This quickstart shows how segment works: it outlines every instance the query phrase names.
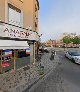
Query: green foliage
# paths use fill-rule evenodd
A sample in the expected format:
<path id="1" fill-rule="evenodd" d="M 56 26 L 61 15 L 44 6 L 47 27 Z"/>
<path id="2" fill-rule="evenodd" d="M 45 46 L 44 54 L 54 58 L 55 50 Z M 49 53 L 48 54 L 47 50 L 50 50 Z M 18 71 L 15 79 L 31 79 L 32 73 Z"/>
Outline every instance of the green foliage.
<path id="1" fill-rule="evenodd" d="M 63 43 L 67 44 L 71 43 L 76 44 L 80 44 L 80 37 L 78 36 L 72 37 L 69 35 L 65 36 L 62 38 Z"/>
<path id="2" fill-rule="evenodd" d="M 72 42 L 72 37 L 71 39 L 70 35 L 68 35 L 64 37 L 63 36 L 62 41 L 66 44 L 68 44 Z"/>
<path id="3" fill-rule="evenodd" d="M 73 44 L 80 44 L 80 37 L 79 36 L 75 36 L 72 41 L 73 41 Z"/>

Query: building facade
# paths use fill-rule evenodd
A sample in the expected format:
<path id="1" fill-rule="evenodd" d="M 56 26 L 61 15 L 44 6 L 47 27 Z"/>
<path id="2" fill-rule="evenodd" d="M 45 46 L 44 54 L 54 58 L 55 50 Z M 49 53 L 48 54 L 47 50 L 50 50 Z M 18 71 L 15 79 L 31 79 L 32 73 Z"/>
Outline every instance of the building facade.
<path id="1" fill-rule="evenodd" d="M 63 46 L 63 42 L 59 40 L 49 40 L 43 43 L 47 46 L 54 47 L 62 47 Z"/>
<path id="2" fill-rule="evenodd" d="M 39 4 L 38 0 L 1 0 L 0 3 L 0 21 L 3 21 L 1 22 L 7 23 L 7 30 L 5 30 L 7 36 L 6 37 L 9 36 L 7 37 L 11 38 L 11 36 L 16 36 L 17 39 L 18 37 L 22 40 L 26 39 L 25 40 L 27 41 L 28 41 L 28 42 L 30 46 L 30 58 L 32 62 L 35 62 L 35 52 L 36 54 L 35 50 L 38 49 L 34 47 L 36 47 L 36 43 L 39 41 L 35 38 L 38 38 L 39 34 L 38 36 L 38 16 Z M 11 32 L 16 34 L 9 34 L 7 35 L 8 31 L 9 33 Z M 0 35 L 1 38 L 3 36 L 1 35 Z M 21 37 L 18 36 L 20 35 Z M 6 24 L 5 25 L 6 28 Z M 27 31 L 28 29 L 28 33 Z M 3 37 L 5 38 L 5 36 Z M 11 29 L 12 28 L 14 29 Z"/>
<path id="3" fill-rule="evenodd" d="M 38 16 L 39 4 L 38 0 L 1 0 L 0 3 L 0 20 L 4 22 L 18 26 L 25 28 L 29 28 L 33 30 L 33 31 L 37 31 L 38 33 Z"/>

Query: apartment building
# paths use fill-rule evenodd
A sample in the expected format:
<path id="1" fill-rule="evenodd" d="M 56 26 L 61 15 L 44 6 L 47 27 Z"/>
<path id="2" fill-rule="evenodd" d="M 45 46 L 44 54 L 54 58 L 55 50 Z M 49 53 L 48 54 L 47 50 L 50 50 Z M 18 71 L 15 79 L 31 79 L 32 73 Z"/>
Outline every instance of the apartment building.
<path id="1" fill-rule="evenodd" d="M 0 0 L 0 21 L 4 23 L 4 24 L 5 25 L 1 24 L 0 29 L 0 38 L 4 39 L 3 38 L 4 36 L 4 38 L 6 37 L 11 39 L 12 37 L 14 41 L 15 37 L 16 38 L 20 40 L 25 40 L 29 43 L 31 52 L 30 53 L 31 61 L 34 62 L 35 62 L 35 50 L 38 48 L 34 48 L 37 46 L 35 46 L 38 41 L 39 41 L 38 38 L 39 38 L 38 31 L 38 16 L 39 4 L 38 0 Z"/>
<path id="2" fill-rule="evenodd" d="M 0 3 L 0 20 L 7 23 L 22 27 L 27 28 L 29 28 L 33 30 L 38 32 L 38 16 L 39 4 L 38 0 L 1 0 Z"/>

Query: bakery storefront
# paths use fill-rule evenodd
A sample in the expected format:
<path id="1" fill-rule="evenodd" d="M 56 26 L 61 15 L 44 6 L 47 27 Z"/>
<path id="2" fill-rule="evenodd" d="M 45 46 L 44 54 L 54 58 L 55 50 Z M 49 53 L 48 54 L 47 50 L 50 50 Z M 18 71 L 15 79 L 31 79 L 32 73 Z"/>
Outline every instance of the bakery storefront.
<path id="1" fill-rule="evenodd" d="M 38 33 L 35 32 L 31 30 L 27 29 L 12 25 L 2 22 L 0 22 L 0 73 L 4 73 L 10 71 L 15 70 L 19 68 L 23 67 L 28 64 L 31 63 L 35 63 L 35 43 L 38 42 L 39 38 Z"/>

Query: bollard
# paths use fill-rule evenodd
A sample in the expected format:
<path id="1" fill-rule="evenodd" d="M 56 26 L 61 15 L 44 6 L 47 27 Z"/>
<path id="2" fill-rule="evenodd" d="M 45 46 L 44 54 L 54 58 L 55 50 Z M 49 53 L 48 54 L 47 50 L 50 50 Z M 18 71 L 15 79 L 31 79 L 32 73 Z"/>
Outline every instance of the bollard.
<path id="1" fill-rule="evenodd" d="M 50 60 L 54 60 L 54 55 L 55 57 L 56 53 L 54 50 L 51 52 L 51 55 Z"/>
<path id="2" fill-rule="evenodd" d="M 54 54 L 52 52 L 50 59 L 50 60 L 54 60 Z"/>
<path id="3" fill-rule="evenodd" d="M 40 62 L 39 71 L 39 75 L 43 75 L 44 73 L 44 66 L 40 65 L 42 64 Z"/>

